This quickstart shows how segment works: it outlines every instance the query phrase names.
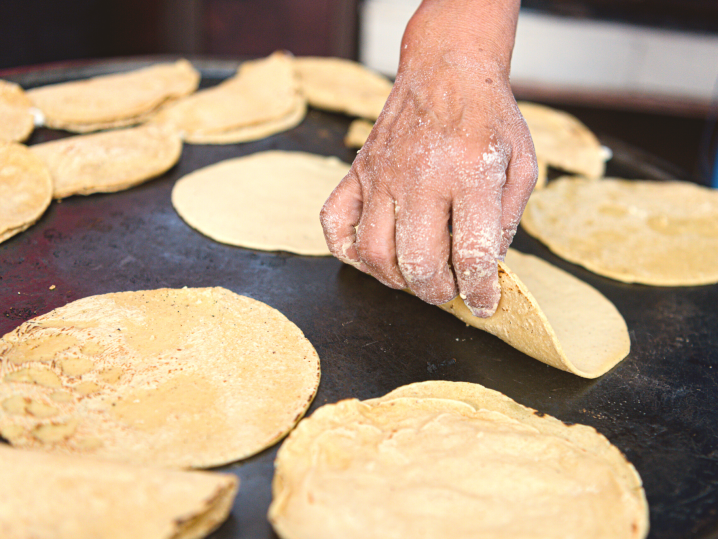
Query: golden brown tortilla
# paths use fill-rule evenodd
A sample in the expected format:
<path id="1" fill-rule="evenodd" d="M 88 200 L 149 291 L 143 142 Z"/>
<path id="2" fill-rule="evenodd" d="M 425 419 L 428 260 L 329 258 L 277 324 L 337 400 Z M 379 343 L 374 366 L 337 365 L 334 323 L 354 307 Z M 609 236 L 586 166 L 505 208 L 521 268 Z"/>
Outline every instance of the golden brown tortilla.
<path id="1" fill-rule="evenodd" d="M 282 539 L 310 539 L 385 537 L 520 538 L 577 537 L 592 539 L 642 539 L 648 532 L 648 509 L 640 478 L 620 452 L 592 428 L 580 425 L 568 426 L 549 416 L 540 416 L 502 395 L 478 385 L 428 382 L 401 388 L 380 399 L 368 401 L 347 400 L 319 408 L 292 432 L 277 454 L 269 519 Z"/>
<path id="2" fill-rule="evenodd" d="M 606 156 L 596 136 L 582 123 L 576 118 L 568 113 L 545 106 L 526 102 L 519 102 L 518 106 L 528 125 L 534 144 L 537 157 L 550 166 L 591 178 L 600 178 L 604 174 Z"/>
<path id="3" fill-rule="evenodd" d="M 259 129 L 256 136 L 263 137 L 268 125 L 276 131 L 281 126 L 289 128 L 296 124 L 298 111 L 304 111 L 304 100 L 299 94 L 298 85 L 290 56 L 283 52 L 277 52 L 264 59 L 244 62 L 240 67 L 236 76 L 228 79 L 216 86 L 199 92 L 163 108 L 152 118 L 152 122 L 171 126 L 179 132 L 185 141 L 192 143 L 213 143 L 216 138 L 222 143 L 231 142 L 235 138 L 247 140 L 247 132 L 236 133 L 247 128 Z"/>
<path id="4" fill-rule="evenodd" d="M 319 358 L 299 329 L 276 310 L 264 304 L 220 288 L 184 289 L 106 294 L 85 298 L 30 320 L 0 339 L 0 434 L 15 446 L 129 462 L 176 467 L 213 467 L 250 456 L 275 443 L 290 430 L 310 405 L 319 383 Z"/>
<path id="5" fill-rule="evenodd" d="M 324 110 L 335 111 L 372 120 L 377 119 L 391 91 L 393 83 L 385 77 L 368 69 L 359 63 L 339 58 L 311 57 L 299 57 L 294 59 L 294 64 L 299 75 L 301 90 L 311 106 Z"/>
<path id="6" fill-rule="evenodd" d="M 144 116 L 168 101 L 192 93 L 199 85 L 200 75 L 187 60 L 179 60 L 173 63 L 158 64 L 130 72 L 99 76 L 85 80 L 50 85 L 30 90 L 28 94 L 34 105 L 43 112 L 46 126 L 82 132 L 104 128 L 109 125 L 116 127 L 138 123 Z"/>
<path id="7" fill-rule="evenodd" d="M 0 80 L 0 144 L 7 142 L 20 142 L 26 140 L 30 135 L 34 128 L 34 118 L 31 110 L 32 104 L 21 87 L 17 84 L 2 80 Z"/>
<path id="8" fill-rule="evenodd" d="M 546 244 L 556 254 L 601 275 L 625 282 L 633 282 L 656 286 L 694 286 L 718 282 L 718 191 L 686 182 L 664 182 L 605 179 L 598 183 L 578 178 L 564 177 L 553 181 L 547 188 L 532 195 L 522 218 L 522 225 L 527 232 Z"/>
<path id="9" fill-rule="evenodd" d="M 499 283 L 501 287 L 501 297 L 496 313 L 488 319 L 473 316 L 460 297 L 440 306 L 466 323 L 490 333 L 530 356 L 554 367 L 588 378 L 595 378 L 605 373 L 626 357 L 630 349 L 630 339 L 624 319 L 612 303 L 593 287 L 539 258 L 510 249 L 504 263 L 499 262 Z"/>
<path id="10" fill-rule="evenodd" d="M 65 138 L 32 146 L 31 151 L 43 160 L 50 170 L 54 187 L 53 198 L 61 198 L 78 194 L 85 195 L 98 192 L 113 192 L 129 188 L 162 174 L 179 160 L 182 149 L 182 141 L 174 130 L 162 126 L 148 125 L 139 127 Z"/>
<path id="11" fill-rule="evenodd" d="M 0 510 L 0 533 L 4 539 L 127 539 L 198 539 L 209 534 L 228 517 L 238 486 L 238 479 L 234 475 L 203 472 L 189 472 L 150 467 L 141 467 L 92 459 L 42 453 L 16 449 L 0 444 L 0 495 L 3 501 Z"/>
<path id="12" fill-rule="evenodd" d="M 11 142 L 12 143 L 0 143 L 0 242 L 4 241 L 16 234 L 26 229 L 38 220 L 50 204 L 52 197 L 52 180 L 49 171 L 43 162 L 23 145 Z"/>

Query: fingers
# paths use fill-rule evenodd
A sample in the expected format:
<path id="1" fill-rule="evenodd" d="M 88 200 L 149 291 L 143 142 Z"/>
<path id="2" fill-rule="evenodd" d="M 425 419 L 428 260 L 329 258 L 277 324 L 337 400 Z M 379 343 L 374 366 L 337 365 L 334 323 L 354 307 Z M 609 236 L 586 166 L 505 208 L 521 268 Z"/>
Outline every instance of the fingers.
<path id="1" fill-rule="evenodd" d="M 485 174 L 476 188 L 457 194 L 452 209 L 453 246 L 452 251 L 452 259 L 461 297 L 474 315 L 485 318 L 493 315 L 497 308 L 501 293 L 498 281 L 497 262 L 502 242 L 502 188 L 506 171 L 498 168 Z"/>
<path id="2" fill-rule="evenodd" d="M 501 197 L 502 201 L 502 216 L 501 221 L 502 239 L 499 254 L 500 259 L 503 260 L 516 232 L 519 223 L 527 202 L 535 185 L 538 175 L 538 169 L 533 145 L 527 130 L 524 136 L 519 138 L 519 143 L 515 144 L 506 173 L 506 180 Z"/>
<path id="3" fill-rule="evenodd" d="M 357 240 L 356 249 L 360 261 L 368 268 L 370 273 L 381 282 L 386 285 L 396 289 L 406 288 L 407 284 L 401 274 L 397 265 L 397 260 L 395 238 L 395 204 L 393 198 L 385 191 L 377 189 L 372 193 L 364 207 L 356 235 Z"/>
<path id="4" fill-rule="evenodd" d="M 397 207 L 396 241 L 398 266 L 409 288 L 421 299 L 432 304 L 441 304 L 449 301 L 457 295 L 457 287 L 449 263 L 451 244 L 449 229 L 450 206 L 449 197 L 440 193 L 426 192 L 407 197 L 403 207 Z"/>
<path id="5" fill-rule="evenodd" d="M 331 253 L 341 261 L 355 266 L 363 271 L 368 271 L 368 268 L 362 266 L 356 247 L 356 229 L 361 217 L 363 204 L 362 187 L 354 171 L 350 170 L 346 177 L 339 183 L 325 203 L 320 213 L 320 219 L 327 245 Z"/>

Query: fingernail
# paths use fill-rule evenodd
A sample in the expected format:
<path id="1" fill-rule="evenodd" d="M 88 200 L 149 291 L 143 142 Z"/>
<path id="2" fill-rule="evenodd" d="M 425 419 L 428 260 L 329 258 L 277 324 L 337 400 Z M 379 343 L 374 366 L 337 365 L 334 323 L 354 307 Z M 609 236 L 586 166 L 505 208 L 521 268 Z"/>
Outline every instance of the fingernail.
<path id="1" fill-rule="evenodd" d="M 467 306 L 473 315 L 480 318 L 485 318 L 483 319 L 489 318 L 494 315 L 496 311 L 496 307 L 492 308 L 475 308 L 467 305 Z"/>

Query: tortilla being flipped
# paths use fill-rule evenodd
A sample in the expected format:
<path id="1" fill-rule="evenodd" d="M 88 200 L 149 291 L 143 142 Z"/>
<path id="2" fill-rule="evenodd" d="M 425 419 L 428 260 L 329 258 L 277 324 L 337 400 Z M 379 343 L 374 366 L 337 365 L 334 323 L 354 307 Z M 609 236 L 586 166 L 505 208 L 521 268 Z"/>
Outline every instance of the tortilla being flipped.
<path id="1" fill-rule="evenodd" d="M 179 160 L 182 149 L 182 141 L 174 130 L 161 126 L 148 125 L 139 127 L 65 138 L 31 146 L 30 150 L 43 160 L 49 168 L 53 179 L 53 198 L 61 198 L 78 194 L 86 195 L 98 192 L 115 192 L 132 187 L 164 173 Z"/>
<path id="2" fill-rule="evenodd" d="M 499 283 L 501 287 L 501 297 L 496 313 L 487 319 L 474 316 L 459 296 L 439 307 L 451 313 L 469 325 L 487 331 L 526 354 L 547 364 L 586 378 L 595 378 L 605 373 L 626 357 L 630 349 L 630 339 L 624 319 L 612 303 L 594 288 L 560 269 L 534 256 L 509 249 L 505 263 L 499 262 Z"/>
<path id="3" fill-rule="evenodd" d="M 305 117 L 306 101 L 300 94 L 291 59 L 287 53 L 277 52 L 264 59 L 243 62 L 236 75 L 211 88 L 206 89 L 163 108 L 152 118 L 152 122 L 171 126 L 180 133 L 185 142 L 201 144 L 239 142 L 258 139 L 295 126 Z"/>
<path id="4" fill-rule="evenodd" d="M 554 181 L 545 189 L 532 195 L 527 205 L 521 224 L 526 231 L 544 243 L 557 255 L 601 275 L 625 282 L 633 282 L 656 286 L 695 286 L 718 282 L 718 190 L 686 182 L 664 182 L 607 178 L 595 183 L 579 178 L 563 177 Z"/>
<path id="5" fill-rule="evenodd" d="M 41 110 L 45 118 L 45 126 L 79 132 L 87 132 L 110 127 L 121 127 L 138 123 L 164 103 L 191 93 L 196 90 L 201 76 L 187 60 L 179 60 L 173 63 L 153 65 L 139 70 L 95 77 L 90 79 L 44 86 L 28 91 L 28 95 L 35 106 Z"/>
<path id="6" fill-rule="evenodd" d="M 533 140 L 537 157 L 550 166 L 566 171 L 583 175 L 590 178 L 599 178 L 603 176 L 605 168 L 606 153 L 595 135 L 582 123 L 576 118 L 568 113 L 533 103 L 519 101 L 518 106 L 527 124 Z"/>
<path id="7" fill-rule="evenodd" d="M 376 120 L 381 112 L 393 86 L 392 82 L 385 77 L 368 69 L 359 63 L 339 58 L 311 57 L 298 57 L 293 60 L 299 76 L 302 91 L 311 106 L 320 109 L 339 112 L 372 120 Z"/>
<path id="8" fill-rule="evenodd" d="M 347 400 L 319 408 L 296 427 L 278 451 L 269 519 L 282 539 L 366 539 L 374 537 L 451 537 L 457 539 L 522 537 L 530 538 L 642 539 L 648 532 L 648 508 L 639 475 L 622 454 L 594 429 L 581 425 L 568 426 L 549 416 L 540 416 L 506 397 L 474 383 L 428 382 L 402 387 L 381 398 L 368 401 Z"/>
<path id="9" fill-rule="evenodd" d="M 221 288 L 204 288 L 114 293 L 85 298 L 28 321 L 0 339 L 0 434 L 15 446 L 129 462 L 176 467 L 212 467 L 248 457 L 279 441 L 294 425 L 310 405 L 319 383 L 319 357 L 299 329 L 274 308 Z"/>
<path id="10" fill-rule="evenodd" d="M 49 171 L 43 162 L 23 145 L 13 142 L 9 143 L 0 143 L 0 243 L 29 227 L 40 218 L 49 205 L 52 199 L 52 180 Z"/>
<path id="11" fill-rule="evenodd" d="M 220 242 L 254 249 L 287 251 L 305 255 L 330 255 L 318 217 L 322 206 L 333 190 L 351 167 L 334 157 L 326 157 L 300 152 L 268 151 L 224 161 L 196 171 L 182 178 L 176 183 L 172 193 L 172 203 L 178 213 L 188 224 L 202 233 Z"/>
<path id="12" fill-rule="evenodd" d="M 0 144 L 7 142 L 20 142 L 26 140 L 30 135 L 34 129 L 34 117 L 31 111 L 32 103 L 23 90 L 19 85 L 4 80 L 0 80 Z"/>
<path id="13" fill-rule="evenodd" d="M 203 472 L 190 472 L 150 467 L 141 467 L 92 459 L 41 453 L 16 449 L 0 444 L 0 494 L 4 502 L 0 505 L 0 535 L 5 539 L 159 539 L 198 539 L 209 534 L 228 517 L 238 487 L 238 479 L 235 475 Z"/>

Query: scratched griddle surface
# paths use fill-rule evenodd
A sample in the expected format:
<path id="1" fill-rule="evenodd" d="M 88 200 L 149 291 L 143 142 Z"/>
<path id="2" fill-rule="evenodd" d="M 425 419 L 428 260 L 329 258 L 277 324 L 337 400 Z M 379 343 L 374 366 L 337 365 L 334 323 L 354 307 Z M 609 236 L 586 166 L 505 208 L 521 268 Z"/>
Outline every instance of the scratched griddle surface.
<path id="1" fill-rule="evenodd" d="M 183 175 L 219 161 L 269 149 L 298 150 L 337 156 L 350 163 L 353 153 L 341 144 L 350 120 L 343 116 L 311 111 L 300 127 L 258 142 L 224 146 L 185 146 L 180 162 L 165 175 L 142 186 L 115 194 L 73 197 L 53 204 L 35 226 L 0 245 L 0 335 L 30 318 L 87 295 L 165 287 L 221 286 L 262 301 L 280 310 L 302 329 L 322 358 L 322 381 L 312 408 L 343 399 L 377 397 L 403 384 L 432 379 L 477 382 L 505 394 L 523 404 L 566 421 L 593 425 L 625 453 L 643 478 L 651 512 L 651 539 L 718 537 L 718 286 L 657 288 L 619 283 L 593 274 L 559 259 L 520 229 L 513 247 L 539 256 L 595 286 L 617 306 L 630 328 L 632 347 L 629 357 L 599 380 L 586 380 L 547 366 L 520 353 L 489 334 L 468 327 L 450 315 L 401 292 L 394 291 L 334 259 L 262 252 L 222 245 L 199 234 L 181 220 L 170 205 L 172 184 Z M 271 497 L 271 477 L 277 445 L 248 460 L 223 468 L 241 477 L 241 488 L 230 519 L 211 537 L 215 539 L 275 538 L 265 516 Z M 28 87 L 141 67 L 147 60 L 131 60 L 29 69 L 5 76 Z M 666 179 L 665 170 L 617 142 L 605 140 L 616 150 L 607 174 Z M 203 73 L 203 86 L 209 86 L 230 75 L 237 63 L 199 59 L 195 64 Z M 33 134 L 30 144 L 62 137 L 68 133 L 42 129 Z"/>

